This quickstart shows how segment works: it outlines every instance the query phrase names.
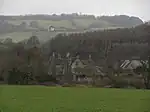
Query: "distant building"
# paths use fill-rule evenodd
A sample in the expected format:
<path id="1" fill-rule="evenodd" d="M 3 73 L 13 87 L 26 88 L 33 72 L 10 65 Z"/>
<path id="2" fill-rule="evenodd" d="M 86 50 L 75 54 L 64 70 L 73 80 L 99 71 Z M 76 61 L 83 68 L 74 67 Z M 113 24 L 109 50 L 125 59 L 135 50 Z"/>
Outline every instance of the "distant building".
<path id="1" fill-rule="evenodd" d="M 54 32 L 55 31 L 55 27 L 50 25 L 48 28 L 48 32 Z"/>

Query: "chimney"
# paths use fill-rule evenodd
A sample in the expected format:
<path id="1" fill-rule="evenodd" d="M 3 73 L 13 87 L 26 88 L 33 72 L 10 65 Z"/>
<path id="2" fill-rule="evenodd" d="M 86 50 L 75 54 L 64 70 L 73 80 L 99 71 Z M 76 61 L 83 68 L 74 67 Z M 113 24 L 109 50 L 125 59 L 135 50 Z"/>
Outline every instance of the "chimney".
<path id="1" fill-rule="evenodd" d="M 91 53 L 89 56 L 89 60 L 93 59 L 92 58 Z"/>
<path id="2" fill-rule="evenodd" d="M 75 57 L 78 59 L 80 58 L 79 54 Z"/>
<path id="3" fill-rule="evenodd" d="M 55 57 L 55 52 L 53 52 L 52 57 Z"/>
<path id="4" fill-rule="evenodd" d="M 58 59 L 61 59 L 61 55 L 59 53 L 58 55 Z"/>
<path id="5" fill-rule="evenodd" d="M 68 58 L 70 57 L 70 53 L 68 52 L 66 55 L 67 59 Z"/>

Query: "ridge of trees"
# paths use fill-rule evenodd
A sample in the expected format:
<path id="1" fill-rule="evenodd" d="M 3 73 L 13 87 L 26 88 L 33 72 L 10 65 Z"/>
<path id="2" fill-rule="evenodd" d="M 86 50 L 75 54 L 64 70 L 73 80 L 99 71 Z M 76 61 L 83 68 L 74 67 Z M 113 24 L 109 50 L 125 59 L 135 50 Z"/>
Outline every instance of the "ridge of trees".
<path id="1" fill-rule="evenodd" d="M 62 34 L 57 35 L 56 37 L 51 40 L 50 41 L 52 42 L 48 42 L 43 46 L 48 46 L 48 44 L 53 43 L 52 49 L 59 52 L 68 52 L 68 51 L 72 52 L 76 51 L 80 51 L 81 49 L 85 51 L 93 51 L 100 52 L 102 46 L 103 40 L 111 40 L 113 44 L 130 43 L 134 43 L 136 42 L 140 44 L 141 43 L 145 44 L 146 45 L 148 44 L 150 37 L 150 25 L 144 24 L 133 28 L 115 29 L 109 30 L 97 31 L 82 33 L 73 33 L 68 35 Z M 47 50 L 49 50 L 48 48 Z"/>

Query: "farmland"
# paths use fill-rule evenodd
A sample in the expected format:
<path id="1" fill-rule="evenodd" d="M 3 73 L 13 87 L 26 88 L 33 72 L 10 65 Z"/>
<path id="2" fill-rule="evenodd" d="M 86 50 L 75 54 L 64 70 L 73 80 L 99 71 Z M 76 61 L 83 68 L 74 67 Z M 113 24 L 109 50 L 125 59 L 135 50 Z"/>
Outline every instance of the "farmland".
<path id="1" fill-rule="evenodd" d="M 51 25 L 57 27 L 61 27 L 65 26 L 67 28 L 72 28 L 73 27 L 69 21 L 67 20 L 56 21 L 48 20 L 37 20 L 37 21 L 39 25 L 39 27 L 44 28 L 46 28 L 47 29 L 49 25 Z M 33 20 L 11 20 L 13 21 L 9 21 L 7 22 L 15 25 L 18 25 L 22 23 L 22 22 L 26 22 L 28 25 L 31 21 L 35 21 Z"/>
<path id="2" fill-rule="evenodd" d="M 2 112 L 149 112 L 150 109 L 148 104 L 150 103 L 150 91 L 142 90 L 131 90 L 111 89 L 107 89 L 85 88 L 70 88 L 52 87 L 30 86 L 0 86 L 0 108 Z"/>
<path id="3" fill-rule="evenodd" d="M 11 38 L 13 41 L 14 42 L 18 42 L 28 39 L 33 35 L 37 36 L 41 42 L 45 42 L 56 36 L 57 34 L 64 33 L 68 34 L 71 33 L 79 33 L 77 32 L 73 32 L 69 31 L 71 32 L 67 31 L 69 32 L 58 31 L 54 32 L 42 31 L 35 32 L 29 31 L 25 31 L 27 32 L 14 32 L 10 33 L 0 34 L 0 40 L 3 39 Z"/>
<path id="4" fill-rule="evenodd" d="M 28 39 L 33 35 L 36 35 L 39 39 L 41 41 L 46 41 L 53 37 L 54 37 L 60 32 L 49 32 L 45 31 L 33 32 L 27 31 L 29 32 L 17 32 L 2 34 L 0 34 L 0 39 L 2 39 L 11 38 L 14 42 L 18 42 L 23 40 Z"/>

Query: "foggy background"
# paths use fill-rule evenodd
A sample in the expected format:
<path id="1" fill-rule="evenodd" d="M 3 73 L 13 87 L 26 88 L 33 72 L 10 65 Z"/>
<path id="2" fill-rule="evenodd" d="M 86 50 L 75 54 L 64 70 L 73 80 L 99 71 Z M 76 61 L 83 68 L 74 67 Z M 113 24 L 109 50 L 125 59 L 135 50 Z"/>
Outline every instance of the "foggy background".
<path id="1" fill-rule="evenodd" d="M 137 16 L 141 18 L 142 20 L 147 21 L 145 20 L 150 20 L 150 16 L 149 12 L 150 8 L 150 0 L 0 0 L 0 14 L 14 15 L 33 14 L 50 14 L 54 13 L 58 14 L 63 13 L 72 13 L 79 12 L 87 14 L 104 15 L 122 15 Z"/>

